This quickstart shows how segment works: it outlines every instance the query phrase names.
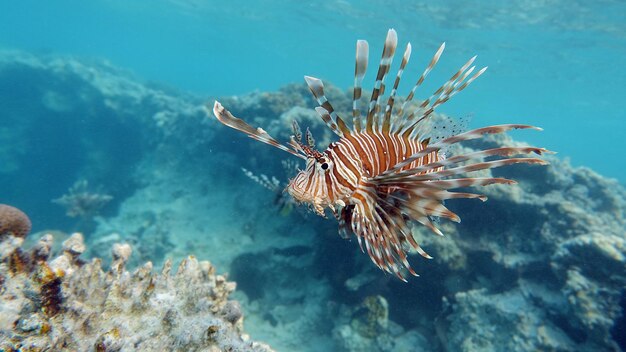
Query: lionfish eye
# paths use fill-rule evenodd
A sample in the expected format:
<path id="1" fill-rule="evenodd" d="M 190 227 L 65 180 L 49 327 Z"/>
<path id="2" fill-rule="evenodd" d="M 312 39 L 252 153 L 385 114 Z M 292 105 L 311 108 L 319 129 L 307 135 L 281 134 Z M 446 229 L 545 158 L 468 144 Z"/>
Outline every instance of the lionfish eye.
<path id="1" fill-rule="evenodd" d="M 327 170 L 329 166 L 328 163 L 325 162 L 321 164 L 321 168 L 324 170 Z"/>

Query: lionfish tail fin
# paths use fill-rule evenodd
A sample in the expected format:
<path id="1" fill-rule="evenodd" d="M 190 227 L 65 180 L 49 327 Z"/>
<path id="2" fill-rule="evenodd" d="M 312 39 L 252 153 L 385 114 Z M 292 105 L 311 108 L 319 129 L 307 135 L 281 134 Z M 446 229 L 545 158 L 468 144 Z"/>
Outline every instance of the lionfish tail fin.
<path id="1" fill-rule="evenodd" d="M 217 101 L 215 101 L 212 111 L 219 122 L 227 126 L 242 132 L 246 134 L 250 137 L 261 142 L 271 145 L 277 148 L 303 159 L 307 159 L 305 156 L 297 152 L 297 150 L 290 148 L 282 144 L 272 137 L 265 131 L 261 128 L 254 128 L 241 119 L 234 116 Z M 207 113 L 209 109 L 207 105 Z"/>

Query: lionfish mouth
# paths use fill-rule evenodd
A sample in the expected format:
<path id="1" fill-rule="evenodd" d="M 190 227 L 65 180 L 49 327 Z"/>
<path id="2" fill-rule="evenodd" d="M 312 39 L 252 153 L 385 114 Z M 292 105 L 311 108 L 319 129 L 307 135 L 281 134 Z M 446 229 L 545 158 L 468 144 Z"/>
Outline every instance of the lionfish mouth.
<path id="1" fill-rule="evenodd" d="M 297 181 L 298 175 L 295 178 L 291 180 L 285 190 L 291 195 L 298 205 L 306 205 L 308 209 L 314 212 L 319 216 L 326 217 L 325 215 L 324 208 L 329 204 L 326 200 L 315 196 L 309 191 L 305 189 L 299 189 Z"/>
<path id="2" fill-rule="evenodd" d="M 285 191 L 291 196 L 292 196 L 297 203 L 312 203 L 311 195 L 303 189 L 298 189 L 296 182 L 297 177 L 292 178 L 285 189 Z"/>

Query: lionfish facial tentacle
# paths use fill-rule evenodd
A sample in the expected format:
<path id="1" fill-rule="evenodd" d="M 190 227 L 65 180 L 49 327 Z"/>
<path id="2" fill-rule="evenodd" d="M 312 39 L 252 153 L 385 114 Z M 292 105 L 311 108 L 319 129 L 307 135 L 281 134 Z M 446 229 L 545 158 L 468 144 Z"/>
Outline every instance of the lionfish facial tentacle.
<path id="1" fill-rule="evenodd" d="M 306 136 L 305 134 L 306 140 L 306 141 L 309 147 L 314 148 L 315 148 L 315 141 L 308 127 L 307 126 L 306 132 Z"/>
<path id="2" fill-rule="evenodd" d="M 296 151 L 300 153 L 302 154 L 300 155 L 306 156 L 306 152 L 302 149 L 302 145 L 301 141 L 296 141 L 296 137 L 295 136 L 291 136 L 290 140 L 288 143 L 289 146 Z"/>
<path id="3" fill-rule="evenodd" d="M 295 138 L 296 142 L 301 143 L 302 141 L 302 133 L 300 128 L 299 125 L 295 119 L 292 122 L 292 128 L 293 134 Z"/>

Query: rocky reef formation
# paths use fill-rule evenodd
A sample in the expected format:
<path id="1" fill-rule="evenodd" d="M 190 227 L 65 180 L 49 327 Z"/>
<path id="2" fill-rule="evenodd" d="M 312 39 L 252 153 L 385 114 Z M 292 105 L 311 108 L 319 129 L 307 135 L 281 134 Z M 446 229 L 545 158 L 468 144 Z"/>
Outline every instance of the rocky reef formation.
<path id="1" fill-rule="evenodd" d="M 0 182 L 3 189 L 3 202 L 18 205 L 27 212 L 45 214 L 44 228 L 63 228 L 83 231 L 87 237 L 93 228 L 80 228 L 75 224 L 83 220 L 79 217 L 71 219 L 64 216 L 62 207 L 50 208 L 48 203 L 66 192 L 79 179 L 89 180 L 89 185 L 102 185 L 107 194 L 113 198 L 101 215 L 115 214 L 116 203 L 134 192 L 138 178 L 133 177 L 137 164 L 144 160 L 146 150 L 158 150 L 162 142 L 169 140 L 170 145 L 178 145 L 176 151 L 161 149 L 159 156 L 174 163 L 176 153 L 187 147 L 192 148 L 211 140 L 212 129 L 196 127 L 206 124 L 201 99 L 179 92 L 174 89 L 140 82 L 137 78 L 103 60 L 87 62 L 75 58 L 50 55 L 35 55 L 20 51 L 0 50 L 0 105 L 3 111 L 0 127 Z"/>
<path id="2" fill-rule="evenodd" d="M 567 162 L 551 157 L 551 168 L 505 168 L 492 171 L 493 176 L 514 178 L 520 181 L 520 186 L 515 188 L 495 187 L 484 188 L 490 200 L 482 206 L 471 207 L 465 204 L 459 211 L 465 214 L 465 223 L 455 229 L 459 239 L 436 244 L 432 239 L 427 241 L 439 248 L 444 257 L 436 261 L 448 280 L 447 294 L 442 306 L 447 315 L 444 321 L 446 328 L 445 345 L 450 352 L 480 349 L 505 349 L 513 351 L 542 350 L 570 350 L 591 351 L 623 348 L 625 327 L 623 322 L 626 279 L 626 192 L 616 181 L 608 180 L 585 168 L 572 168 Z M 515 143 L 507 138 L 492 138 L 477 142 L 495 146 Z M 447 259 L 444 253 L 456 253 Z M 451 275 L 456 282 L 448 282 Z M 476 144 L 468 143 L 469 149 Z M 455 267 L 460 260 L 463 264 Z"/>
<path id="3" fill-rule="evenodd" d="M 0 351 L 36 351 L 59 350 L 94 351 L 128 351 L 132 350 L 153 351 L 272 351 L 267 345 L 251 341 L 243 331 L 243 314 L 238 302 L 228 299 L 236 284 L 215 273 L 215 269 L 208 261 L 199 261 L 194 257 L 185 258 L 173 273 L 171 261 L 167 261 L 159 273 L 155 273 L 149 261 L 131 273 L 125 268 L 132 251 L 128 244 L 115 244 L 112 250 L 113 261 L 109 269 L 103 271 L 99 257 L 87 262 L 79 257 L 85 250 L 82 234 L 76 233 L 63 242 L 62 251 L 56 258 L 50 259 L 53 241 L 52 234 L 44 234 L 30 250 L 21 249 L 23 238 L 4 231 L 0 234 Z"/>
<path id="4" fill-rule="evenodd" d="M 137 82 L 117 69 L 68 59 L 40 57 L 14 52 L 0 60 L 0 82 L 36 82 L 37 89 L 13 89 L 6 110 L 16 134 L 3 133 L 7 126 L 0 126 L 1 146 L 12 149 L 0 170 L 0 182 L 11 189 L 10 196 L 36 182 L 27 175 L 48 174 L 53 184 L 43 185 L 20 197 L 49 206 L 49 200 L 63 193 L 76 179 L 85 178 L 104 186 L 114 198 L 92 228 L 83 229 L 87 249 L 81 258 L 98 257 L 117 243 L 130 243 L 134 255 L 124 261 L 123 276 L 115 268 L 121 262 L 117 254 L 108 271 L 97 271 L 93 262 L 76 265 L 75 273 L 90 269 L 100 279 L 123 286 L 134 280 L 144 284 L 131 289 L 128 301 L 144 307 L 140 298 L 150 284 L 143 276 L 145 260 L 167 268 L 167 258 L 197 267 L 196 275 L 210 277 L 187 254 L 209 259 L 239 284 L 234 294 L 246 312 L 247 331 L 256 339 L 267 341 L 278 350 L 319 351 L 383 351 L 406 350 L 459 351 L 611 350 L 626 349 L 626 191 L 618 182 L 607 179 L 586 168 L 574 168 L 566 161 L 549 156 L 550 167 L 514 166 L 484 172 L 483 177 L 505 177 L 519 180 L 519 185 L 480 188 L 489 198 L 488 202 L 451 200 L 446 204 L 464 220 L 460 224 L 440 223 L 446 238 L 435 237 L 417 225 L 412 231 L 433 259 L 408 258 L 420 276 L 406 284 L 377 270 L 355 243 L 338 237 L 336 222 L 283 206 L 280 187 L 262 188 L 240 169 L 244 168 L 256 175 L 265 174 L 274 186 L 273 175 L 282 183 L 293 174 L 284 175 L 283 161 L 290 157 L 229 130 L 204 115 L 200 98 Z M 333 137 L 311 107 L 316 106 L 304 84 L 294 84 L 275 92 L 260 92 L 219 100 L 236 115 L 286 141 L 294 118 L 303 128 L 310 127 L 322 149 Z M 54 172 L 59 166 L 24 164 L 30 135 L 38 135 L 34 126 L 52 115 L 63 128 L 76 128 L 76 115 L 89 117 L 78 141 L 56 146 L 72 164 L 68 172 Z M 351 114 L 351 93 L 328 86 L 327 94 L 340 114 Z M 503 135 L 463 144 L 467 151 L 517 143 Z M 114 148 L 118 140 L 131 141 L 131 153 Z M 49 140 L 60 140 L 60 136 L 43 121 Z M 176 281 L 176 275 L 150 274 L 163 282 Z M 98 132 L 103 121 L 111 122 L 112 135 Z M 42 284 L 20 274 L 33 287 L 38 291 Z M 96 339 L 113 330 L 112 326 L 93 334 Z M 61 254 L 73 268 L 73 256 L 66 251 Z M 16 178 L 17 172 L 31 167 L 35 170 Z M 18 333 L 34 340 L 35 332 Z M 49 218 L 65 218 L 60 210 Z M 34 106 L 26 113 L 16 106 Z M 24 254 L 32 263 L 33 249 Z M 222 307 L 215 315 L 226 319 Z M 44 218 L 50 210 L 39 210 Z M 46 153 L 33 160 L 45 160 Z"/>
<path id="5" fill-rule="evenodd" d="M 549 156 L 550 167 L 515 166 L 482 172 L 481 177 L 505 177 L 520 181 L 515 187 L 491 186 L 478 190 L 490 197 L 487 203 L 451 201 L 446 204 L 464 219 L 461 224 L 441 223 L 448 238 L 437 238 L 418 226 L 412 229 L 418 240 L 435 257 L 433 261 L 413 260 L 421 277 L 406 285 L 380 275 L 353 245 L 347 246 L 323 234 L 334 233 L 334 228 L 310 217 L 306 220 L 319 235 L 311 246 L 313 270 L 326 279 L 331 287 L 327 297 L 334 303 L 328 308 L 335 320 L 331 333 L 338 347 L 348 351 L 397 350 L 408 341 L 427 350 L 465 351 L 482 350 L 498 351 L 569 350 L 593 351 L 626 348 L 626 325 L 624 321 L 626 301 L 626 191 L 618 182 L 604 178 L 588 169 L 571 167 L 568 162 Z M 388 324 L 378 324 L 376 336 L 364 332 L 361 312 L 372 297 L 384 297 L 389 313 Z M 245 99 L 239 97 L 231 107 L 236 116 L 281 116 L 266 122 L 257 117 L 258 126 L 285 124 L 293 117 L 294 107 L 278 112 L 250 111 Z M 463 152 L 509 145 L 524 145 L 504 136 L 491 136 L 482 140 L 463 143 Z M 287 287 L 257 286 L 248 290 L 258 295 L 260 291 L 272 296 L 272 300 L 259 299 L 271 306 L 276 291 L 283 292 Z M 268 272 L 280 271 L 282 266 L 267 264 L 278 259 L 260 254 L 255 261 L 264 261 Z M 335 108 L 349 115 L 348 95 L 339 94 Z M 293 96 L 299 89 L 289 89 L 283 101 L 297 101 Z M 249 105 L 260 106 L 257 96 L 251 96 Z M 251 268 L 234 271 L 235 277 Z M 310 120 L 317 128 L 321 123 Z"/>

